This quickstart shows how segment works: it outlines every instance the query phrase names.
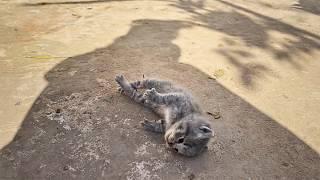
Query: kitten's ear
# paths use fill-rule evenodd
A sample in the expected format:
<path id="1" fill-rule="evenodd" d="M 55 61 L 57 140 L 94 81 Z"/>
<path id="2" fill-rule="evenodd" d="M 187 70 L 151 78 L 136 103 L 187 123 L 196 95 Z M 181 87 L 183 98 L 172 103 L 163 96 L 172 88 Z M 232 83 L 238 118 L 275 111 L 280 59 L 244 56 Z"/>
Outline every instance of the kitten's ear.
<path id="1" fill-rule="evenodd" d="M 199 129 L 205 133 L 212 133 L 213 132 L 212 129 L 207 126 L 204 125 L 199 128 Z"/>

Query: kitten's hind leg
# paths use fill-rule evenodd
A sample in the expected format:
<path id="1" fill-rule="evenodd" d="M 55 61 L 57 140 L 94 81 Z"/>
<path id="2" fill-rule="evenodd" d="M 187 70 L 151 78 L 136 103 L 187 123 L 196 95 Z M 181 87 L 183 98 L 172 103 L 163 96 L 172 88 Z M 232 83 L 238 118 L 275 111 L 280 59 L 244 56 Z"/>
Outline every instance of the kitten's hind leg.
<path id="1" fill-rule="evenodd" d="M 159 103 L 160 105 L 161 96 L 156 90 L 155 88 L 151 88 L 153 89 L 149 89 L 145 90 L 144 95 L 143 93 L 143 98 L 147 100 L 146 101 L 154 102 L 155 103 Z"/>
<path id="2" fill-rule="evenodd" d="M 139 80 L 132 82 L 128 83 L 130 84 L 132 88 L 137 89 L 144 89 L 144 88 L 148 89 L 160 87 L 166 85 L 170 84 L 168 83 L 170 82 L 157 80 L 151 79 L 142 79 L 144 80 Z"/>
<path id="3" fill-rule="evenodd" d="M 116 76 L 115 80 L 116 80 L 120 87 L 120 92 L 121 92 L 132 99 L 136 102 L 141 104 L 145 106 L 146 107 L 150 108 L 158 114 L 161 115 L 163 114 L 160 107 L 162 103 L 164 102 L 161 94 L 157 92 L 154 88 L 146 90 L 144 94 L 143 94 L 139 92 L 131 86 L 129 82 L 121 75 L 117 76 Z"/>
<path id="4" fill-rule="evenodd" d="M 161 119 L 162 120 L 159 120 L 154 122 L 146 121 L 146 120 L 141 123 L 143 127 L 145 130 L 157 133 L 164 133 L 165 131 L 165 121 Z"/>
<path id="5" fill-rule="evenodd" d="M 123 75 L 117 75 L 115 79 L 118 84 L 120 87 L 117 89 L 121 92 L 125 93 L 127 95 L 131 95 L 134 90 L 134 88 L 132 88 L 129 82 L 125 79 Z"/>
<path id="6" fill-rule="evenodd" d="M 183 94 L 178 92 L 176 93 L 160 93 L 154 88 L 150 89 L 148 89 L 144 92 L 143 97 L 144 98 L 146 102 L 153 103 L 159 105 L 168 105 L 173 103 L 176 102 L 183 100 Z"/>
<path id="7" fill-rule="evenodd" d="M 159 80 L 151 79 L 146 79 L 145 81 L 144 79 L 142 83 L 144 88 L 146 89 L 150 89 L 154 88 L 158 91 L 163 91 L 165 87 L 170 87 L 174 86 L 170 83 L 172 82 Z"/>
<path id="8" fill-rule="evenodd" d="M 123 75 L 117 75 L 115 79 L 116 81 L 119 85 L 120 86 L 118 90 L 122 93 L 129 97 L 135 101 L 139 103 L 145 103 L 145 99 L 144 99 L 142 94 L 140 93 L 130 85 L 130 83 L 125 79 Z"/>
<path id="9" fill-rule="evenodd" d="M 161 91 L 162 88 L 162 90 L 166 87 L 172 87 L 172 84 L 170 82 L 166 81 L 157 80 L 153 79 L 143 79 L 145 80 L 141 80 L 135 81 L 130 83 L 131 87 L 137 90 L 138 89 L 150 89 L 154 88 L 158 91 Z"/>

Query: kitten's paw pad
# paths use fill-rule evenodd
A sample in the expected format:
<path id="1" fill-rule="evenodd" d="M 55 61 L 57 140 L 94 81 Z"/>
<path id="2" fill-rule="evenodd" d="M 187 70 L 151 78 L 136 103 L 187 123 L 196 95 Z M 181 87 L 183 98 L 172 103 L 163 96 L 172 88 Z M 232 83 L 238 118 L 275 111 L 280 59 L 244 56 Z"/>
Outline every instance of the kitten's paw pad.
<path id="1" fill-rule="evenodd" d="M 142 98 L 146 100 L 150 99 L 150 94 L 147 93 L 149 92 L 144 92 L 142 97 L 144 97 Z"/>
<path id="2" fill-rule="evenodd" d="M 142 88 L 142 84 L 141 81 L 135 81 L 135 82 L 130 84 L 132 88 L 137 89 L 135 90 L 140 89 Z"/>
<path id="3" fill-rule="evenodd" d="M 156 89 L 154 88 L 153 88 L 150 90 L 152 94 L 155 94 L 156 93 Z"/>
<path id="4" fill-rule="evenodd" d="M 156 93 L 156 92 L 155 88 L 151 88 L 153 89 L 149 89 L 144 92 L 143 97 L 147 99 L 150 98 L 152 98 Z"/>
<path id="5" fill-rule="evenodd" d="M 119 83 L 119 84 L 124 81 L 124 76 L 122 75 L 118 75 L 115 77 L 115 81 Z"/>

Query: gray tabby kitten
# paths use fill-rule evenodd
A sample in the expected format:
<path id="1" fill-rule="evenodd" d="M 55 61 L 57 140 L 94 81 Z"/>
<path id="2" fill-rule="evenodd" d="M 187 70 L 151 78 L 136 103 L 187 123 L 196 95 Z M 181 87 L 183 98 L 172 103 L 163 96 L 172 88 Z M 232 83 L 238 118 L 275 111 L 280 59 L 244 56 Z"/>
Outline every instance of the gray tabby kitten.
<path id="1" fill-rule="evenodd" d="M 130 83 L 125 79 L 123 75 L 118 75 L 115 79 L 119 86 L 119 91 L 130 97 L 136 102 L 140 103 L 149 108 L 150 108 L 161 117 L 165 119 L 153 122 L 147 121 L 142 122 L 142 125 L 146 130 L 165 134 L 165 140 L 168 147 L 173 149 L 179 153 L 188 156 L 195 156 L 204 150 L 211 137 L 213 136 L 213 132 L 207 119 L 202 113 L 198 105 L 187 92 L 167 81 L 152 80 L 148 79 L 140 81 L 137 81 Z M 147 89 L 141 94 L 137 89 Z"/>

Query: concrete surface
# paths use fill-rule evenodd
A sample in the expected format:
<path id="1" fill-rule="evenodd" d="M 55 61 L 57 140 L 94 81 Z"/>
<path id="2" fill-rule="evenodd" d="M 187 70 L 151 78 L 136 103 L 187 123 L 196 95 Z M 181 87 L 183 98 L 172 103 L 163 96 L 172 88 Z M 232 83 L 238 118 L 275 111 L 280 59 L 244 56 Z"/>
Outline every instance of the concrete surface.
<path id="1" fill-rule="evenodd" d="M 228 0 L 209 0 L 205 1 L 177 0 L 150 1 L 128 0 L 1 0 L 0 6 L 0 179 L 172 179 L 320 179 L 320 122 L 319 118 L 320 102 L 320 33 L 319 0 Z M 117 94 L 113 77 L 121 72 L 133 80 L 141 78 L 143 74 L 147 77 L 158 77 L 172 80 L 190 89 L 208 112 L 220 112 L 221 118 L 211 120 L 217 136 L 209 144 L 208 151 L 195 158 L 186 158 L 175 154 L 166 149 L 161 135 L 152 134 L 142 130 L 138 122 L 144 119 L 158 119 L 152 113 Z"/>

